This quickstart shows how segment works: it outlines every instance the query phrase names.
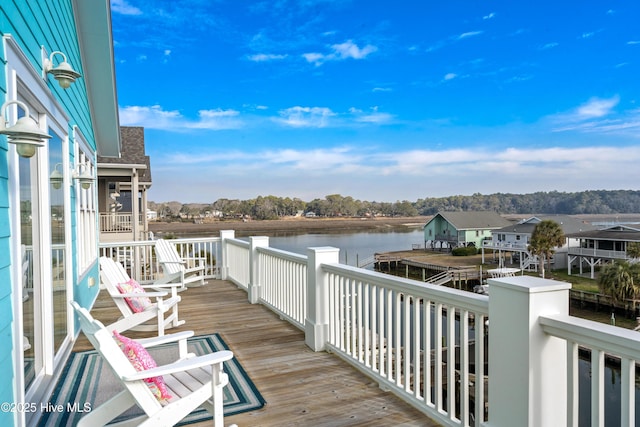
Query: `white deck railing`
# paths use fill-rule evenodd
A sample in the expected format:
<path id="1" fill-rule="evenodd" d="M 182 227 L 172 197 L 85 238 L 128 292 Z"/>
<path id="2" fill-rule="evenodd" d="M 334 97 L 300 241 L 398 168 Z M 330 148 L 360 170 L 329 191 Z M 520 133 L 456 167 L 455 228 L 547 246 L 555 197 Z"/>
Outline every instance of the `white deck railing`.
<path id="1" fill-rule="evenodd" d="M 100 228 L 100 232 L 105 233 L 130 232 L 133 228 L 133 214 L 129 212 L 123 213 L 99 213 Z M 142 224 L 142 216 L 138 215 L 138 224 Z"/>
<path id="2" fill-rule="evenodd" d="M 592 425 L 600 426 L 605 424 L 605 359 L 613 357 L 619 361 L 621 373 L 620 420 L 620 426 L 635 426 L 635 405 L 636 364 L 640 359 L 640 347 L 638 343 L 638 332 L 607 325 L 565 315 L 541 316 L 540 322 L 545 333 L 559 338 L 566 341 L 568 350 L 567 383 L 567 401 L 569 418 L 567 425 L 578 425 L 577 415 L 579 392 L 578 374 L 579 354 L 580 349 L 586 349 L 590 352 L 591 368 L 591 392 L 590 396 Z"/>
<path id="3" fill-rule="evenodd" d="M 182 254 L 194 254 L 203 250 L 216 254 L 216 268 L 209 271 L 212 276 L 229 280 L 246 290 L 251 303 L 262 303 L 305 332 L 305 341 L 313 350 L 333 352 L 395 394 L 441 424 L 449 426 L 481 425 L 488 427 L 563 425 L 578 426 L 578 394 L 590 393 L 592 426 L 604 426 L 604 360 L 612 358 L 620 359 L 622 378 L 620 419 L 623 425 L 635 425 L 636 365 L 640 357 L 640 333 L 568 316 L 570 284 L 528 276 L 490 279 L 491 297 L 427 284 L 341 264 L 335 248 L 309 248 L 305 256 L 268 247 L 268 237 L 252 237 L 247 240 L 235 239 L 233 231 L 223 231 L 219 239 L 179 239 L 172 241 L 184 247 Z M 125 261 L 135 271 L 135 260 L 140 259 L 139 265 L 153 264 L 152 242 L 132 242 L 122 246 L 104 245 L 101 250 Z M 591 388 L 578 392 L 578 349 L 591 352 Z M 157 274 L 153 268 L 141 269 L 147 275 Z"/>
<path id="4" fill-rule="evenodd" d="M 227 232 L 222 244 L 225 262 L 223 270 L 229 271 L 233 281 L 246 288 L 250 301 L 265 304 L 293 324 L 304 329 L 306 343 L 313 349 L 333 352 L 378 382 L 381 387 L 392 392 L 444 425 L 453 426 L 481 425 L 489 427 L 549 425 L 578 426 L 578 349 L 591 349 L 594 377 L 590 390 L 580 391 L 592 395 L 592 426 L 604 426 L 604 382 L 602 377 L 605 355 L 622 360 L 623 389 L 620 419 L 624 425 L 635 425 L 635 365 L 640 358 L 640 333 L 568 316 L 570 284 L 528 276 L 490 279 L 491 297 L 426 284 L 338 263 L 338 248 L 309 248 L 306 257 L 267 247 L 269 238 L 253 237 L 248 241 L 233 239 L 233 232 Z"/>
<path id="5" fill-rule="evenodd" d="M 105 243 L 99 245 L 100 256 L 107 256 L 123 264 L 130 275 L 140 281 L 153 281 L 163 274 L 155 254 L 155 239 L 154 240 L 140 241 Z M 172 239 L 171 243 L 175 245 L 178 252 L 186 262 L 188 267 L 194 266 L 197 261 L 205 259 L 204 278 L 220 278 L 220 268 L 222 255 L 221 248 L 221 240 L 218 236 L 208 238 L 184 239 Z"/>
<path id="6" fill-rule="evenodd" d="M 628 257 L 626 251 L 606 250 L 591 248 L 569 247 L 568 252 L 569 255 L 578 255 L 588 257 L 602 258 L 619 259 L 627 259 Z"/>
<path id="7" fill-rule="evenodd" d="M 334 264 L 321 266 L 328 279 L 329 332 L 327 348 L 377 380 L 382 387 L 393 392 L 443 424 L 468 426 L 475 419 L 484 421 L 486 382 L 474 378 L 485 378 L 484 326 L 488 313 L 488 298 L 477 294 L 461 292 L 448 288 L 431 285 L 347 266 Z"/>

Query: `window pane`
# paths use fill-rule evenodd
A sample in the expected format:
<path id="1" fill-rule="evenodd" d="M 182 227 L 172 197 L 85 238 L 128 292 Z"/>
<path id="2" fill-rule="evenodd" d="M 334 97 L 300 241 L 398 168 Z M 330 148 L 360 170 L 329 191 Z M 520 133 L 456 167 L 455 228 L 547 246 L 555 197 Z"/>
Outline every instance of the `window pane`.
<path id="1" fill-rule="evenodd" d="M 59 181 L 59 174 L 63 175 L 63 148 L 62 139 L 50 128 L 49 133 L 53 137 L 48 141 L 49 155 L 49 177 L 57 178 L 50 181 L 50 210 L 51 232 L 52 262 L 52 291 L 54 338 L 54 350 L 56 353 L 67 335 L 67 298 L 65 274 L 65 219 L 64 196 L 65 184 Z"/>
<path id="2" fill-rule="evenodd" d="M 28 388 L 34 380 L 36 369 L 39 370 L 42 365 L 40 342 L 35 336 L 35 312 L 36 290 L 34 286 L 33 263 L 34 249 L 34 235 L 32 201 L 33 190 L 31 185 L 32 163 L 31 159 L 19 157 L 20 213 L 22 250 L 21 251 L 23 267 L 22 269 L 23 293 L 23 347 L 24 355 L 25 387 Z"/>

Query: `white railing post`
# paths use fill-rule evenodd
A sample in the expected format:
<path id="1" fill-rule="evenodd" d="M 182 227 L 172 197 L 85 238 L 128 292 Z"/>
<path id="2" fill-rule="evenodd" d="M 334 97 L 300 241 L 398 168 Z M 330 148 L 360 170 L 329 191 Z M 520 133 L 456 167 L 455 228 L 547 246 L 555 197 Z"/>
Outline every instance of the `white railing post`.
<path id="1" fill-rule="evenodd" d="M 221 259 L 217 261 L 220 263 L 220 270 L 221 280 L 227 280 L 229 268 L 229 258 L 226 239 L 231 239 L 235 238 L 235 234 L 234 230 L 220 230 L 221 246 Z"/>
<path id="2" fill-rule="evenodd" d="M 249 256 L 250 272 L 248 288 L 248 293 L 249 301 L 253 304 L 258 303 L 260 296 L 261 281 L 260 276 L 261 271 L 259 263 L 259 255 L 257 249 L 259 247 L 269 247 L 269 237 L 265 236 L 252 236 L 250 239 L 250 249 Z"/>
<path id="3" fill-rule="evenodd" d="M 307 271 L 307 315 L 305 319 L 305 343 L 315 351 L 323 351 L 328 340 L 329 324 L 329 317 L 328 274 L 322 271 L 321 264 L 339 264 L 339 249 L 331 247 L 317 247 L 315 248 L 308 248 L 307 253 L 308 264 Z"/>
<path id="4" fill-rule="evenodd" d="M 545 334 L 538 320 L 540 315 L 557 314 L 568 314 L 570 284 L 563 282 L 529 276 L 519 276 L 487 280 L 490 286 L 489 313 L 489 422 L 485 425 L 493 427 L 520 426 L 526 427 L 564 425 L 567 418 L 567 390 L 566 386 L 567 370 L 567 346 L 564 340 Z"/>

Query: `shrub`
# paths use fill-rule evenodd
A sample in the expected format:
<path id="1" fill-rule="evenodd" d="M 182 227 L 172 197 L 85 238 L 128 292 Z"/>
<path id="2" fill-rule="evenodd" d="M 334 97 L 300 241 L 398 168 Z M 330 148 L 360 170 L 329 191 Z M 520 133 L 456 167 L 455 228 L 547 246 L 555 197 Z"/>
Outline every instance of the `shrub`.
<path id="1" fill-rule="evenodd" d="M 469 246 L 465 247 L 458 247 L 453 249 L 452 251 L 452 255 L 455 256 L 468 256 L 477 254 L 477 248 L 474 246 Z"/>

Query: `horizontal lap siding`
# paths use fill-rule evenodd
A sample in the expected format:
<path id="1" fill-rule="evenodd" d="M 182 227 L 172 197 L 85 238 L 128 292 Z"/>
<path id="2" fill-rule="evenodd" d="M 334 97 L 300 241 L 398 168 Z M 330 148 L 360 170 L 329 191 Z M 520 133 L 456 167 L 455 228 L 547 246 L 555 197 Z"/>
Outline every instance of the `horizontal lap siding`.
<path id="1" fill-rule="evenodd" d="M 42 45 L 49 55 L 54 51 L 61 51 L 66 55 L 68 63 L 77 71 L 84 75 L 77 37 L 73 12 L 70 0 L 59 0 L 55 1 L 45 0 L 31 1 L 27 2 L 23 0 L 3 0 L 0 10 L 0 35 L 9 34 L 16 40 L 36 71 L 41 72 L 42 65 L 41 52 Z M 46 79 L 50 88 L 69 116 L 69 134 L 73 125 L 78 126 L 92 149 L 97 146 L 94 139 L 86 89 L 84 80 L 81 76 L 69 89 L 62 89 L 51 76 Z M 54 59 L 56 66 L 62 57 L 58 55 Z M 2 79 L 3 88 L 7 79 Z"/>

